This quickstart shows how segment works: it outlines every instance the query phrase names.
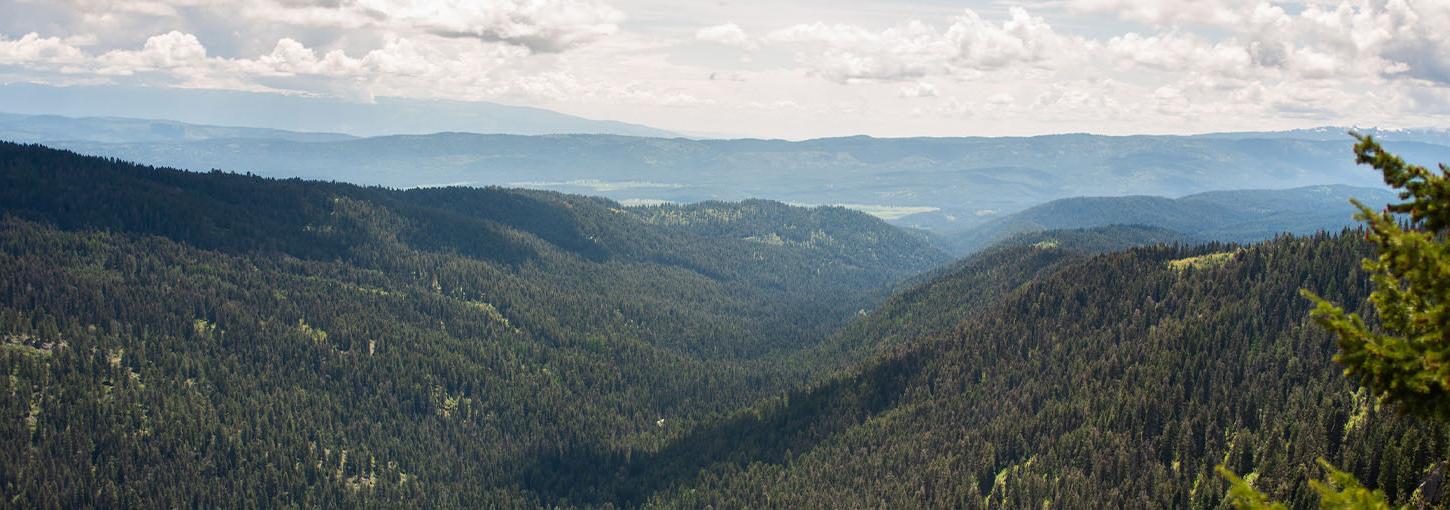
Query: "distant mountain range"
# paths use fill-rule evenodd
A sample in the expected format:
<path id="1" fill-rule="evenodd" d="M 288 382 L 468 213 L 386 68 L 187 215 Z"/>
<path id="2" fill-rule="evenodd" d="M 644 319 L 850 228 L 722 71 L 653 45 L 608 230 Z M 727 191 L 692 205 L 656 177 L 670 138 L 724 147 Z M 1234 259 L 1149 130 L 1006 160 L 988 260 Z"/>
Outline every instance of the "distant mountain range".
<path id="1" fill-rule="evenodd" d="M 198 171 L 221 169 L 275 177 L 297 177 L 404 188 L 458 185 L 522 187 L 604 196 L 631 205 L 762 198 L 800 205 L 838 205 L 870 213 L 899 225 L 960 236 L 994 220 L 1052 200 L 1084 196 L 1181 196 L 1223 189 L 1282 189 L 1318 185 L 1381 186 L 1374 173 L 1356 167 L 1348 156 L 1351 141 L 1342 127 L 1271 133 L 1226 133 L 1192 136 L 1105 136 L 1081 134 L 998 138 L 923 138 L 881 139 L 862 136 L 795 141 L 746 139 L 706 140 L 590 134 L 510 135 L 456 132 L 359 138 L 344 128 L 330 133 L 222 126 L 127 118 L 0 115 L 0 139 L 40 143 L 83 153 Z M 1412 162 L 1450 161 L 1450 140 L 1439 144 L 1444 131 L 1426 130 L 1373 131 Z M 56 91 L 60 89 L 0 86 L 0 105 L 17 90 Z M 405 132 L 410 125 L 406 114 L 396 129 Z"/>
<path id="2" fill-rule="evenodd" d="M 0 111 L 22 114 L 41 114 L 80 117 L 123 117 L 165 119 L 194 124 L 240 126 L 295 131 L 347 133 L 356 136 L 374 136 L 398 134 L 422 134 L 452 131 L 483 133 L 532 134 L 579 133 L 664 137 L 680 136 L 675 133 L 646 126 L 615 121 L 587 119 L 539 108 L 514 106 L 485 102 L 468 102 L 380 97 L 369 103 L 329 98 L 235 91 L 115 86 L 79 86 L 57 87 L 26 83 L 0 84 Z"/>
<path id="3" fill-rule="evenodd" d="M 1344 139 L 1345 135 L 1351 132 L 1373 136 L 1378 139 L 1391 142 L 1404 141 L 1450 145 L 1450 129 L 1440 128 L 1415 128 L 1399 129 L 1391 128 L 1326 126 L 1322 127 L 1279 131 L 1239 132 L 1211 133 L 1195 136 L 1200 138 L 1241 139 L 1263 138 L 1337 141 Z"/>
<path id="4" fill-rule="evenodd" d="M 37 143 L 72 142 L 107 143 L 137 143 L 180 142 L 219 139 L 259 139 L 300 142 L 319 142 L 349 140 L 357 137 L 340 133 L 300 132 L 274 129 L 203 125 L 172 121 L 115 117 L 87 117 L 77 118 L 54 115 L 25 115 L 0 113 L 0 139 L 16 142 Z"/>
<path id="5" fill-rule="evenodd" d="M 947 244 L 955 251 L 965 253 L 975 252 L 1017 234 L 1054 230 L 1133 224 L 1169 229 L 1199 240 L 1249 242 L 1267 239 L 1281 233 L 1309 234 L 1321 230 L 1335 230 L 1355 223 L 1350 199 L 1357 199 L 1374 208 L 1395 200 L 1394 194 L 1382 188 L 1368 188 L 1337 185 L 1325 185 L 1281 190 L 1234 190 L 1199 193 L 1175 199 L 1152 196 L 1078 197 L 1055 200 L 981 225 L 948 237 Z"/>

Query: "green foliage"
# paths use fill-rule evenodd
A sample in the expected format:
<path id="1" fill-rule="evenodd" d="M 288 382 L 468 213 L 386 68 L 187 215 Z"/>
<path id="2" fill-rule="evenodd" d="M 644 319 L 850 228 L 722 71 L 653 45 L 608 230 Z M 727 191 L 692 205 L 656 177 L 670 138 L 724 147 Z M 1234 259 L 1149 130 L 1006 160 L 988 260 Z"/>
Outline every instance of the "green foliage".
<path id="1" fill-rule="evenodd" d="M 1318 463 L 1327 473 L 1327 483 L 1311 479 L 1310 484 L 1321 497 L 1320 508 L 1335 510 L 1387 510 L 1391 508 L 1383 491 L 1366 489 L 1352 474 L 1337 469 L 1323 459 L 1319 459 Z"/>
<path id="2" fill-rule="evenodd" d="M 1377 213 L 1356 200 L 1357 218 L 1368 225 L 1367 238 L 1377 247 L 1377 257 L 1362 261 L 1375 287 L 1368 299 L 1374 306 L 1381 332 L 1369 326 L 1363 318 L 1306 289 L 1301 293 L 1316 305 L 1311 314 L 1321 326 L 1335 334 L 1340 351 L 1334 359 L 1345 367 L 1344 374 L 1371 390 L 1374 396 L 1397 405 L 1403 411 L 1443 423 L 1450 420 L 1450 246 L 1444 237 L 1450 225 L 1450 169 L 1442 164 L 1438 174 L 1385 151 L 1372 137 L 1356 135 L 1356 161 L 1381 171 L 1387 185 L 1400 190 L 1400 201 Z M 1329 482 L 1310 481 L 1311 486 L 1320 494 L 1320 508 L 1349 509 L 1375 509 L 1390 508 L 1384 492 L 1363 487 L 1354 475 L 1339 470 L 1320 458 Z M 1263 508 L 1267 498 L 1220 465 L 1219 471 L 1232 485 L 1232 499 L 1241 509 Z"/>
<path id="3" fill-rule="evenodd" d="M 1319 508 L 1337 510 L 1387 510 L 1391 508 L 1383 491 L 1366 489 L 1352 474 L 1337 469 L 1322 458 L 1317 461 L 1327 475 L 1328 482 L 1310 480 L 1310 485 L 1320 496 Z M 1249 483 L 1221 465 L 1215 468 L 1219 475 L 1226 479 L 1230 485 L 1227 500 L 1240 510 L 1287 510 L 1288 506 L 1280 502 L 1270 501 L 1268 496 L 1257 490 Z"/>
<path id="4" fill-rule="evenodd" d="M 1177 260 L 1169 261 L 1169 267 L 1181 271 L 1191 269 L 1208 269 L 1222 266 L 1231 262 L 1237 254 L 1236 250 L 1226 252 L 1214 253 L 1186 258 Z"/>
<path id="5" fill-rule="evenodd" d="M 1357 216 L 1369 226 L 1369 237 L 1379 249 L 1377 257 L 1364 263 L 1376 286 L 1370 297 L 1383 333 L 1367 326 L 1363 319 L 1307 291 L 1305 295 L 1317 304 L 1313 314 L 1326 329 L 1336 332 L 1342 353 L 1335 359 L 1346 367 L 1345 373 L 1408 412 L 1443 421 L 1450 420 L 1450 247 L 1444 237 L 1450 225 L 1450 170 L 1442 165 L 1438 174 L 1388 153 L 1370 137 L 1361 137 L 1355 147 L 1358 162 L 1371 165 L 1382 173 L 1387 184 L 1401 190 L 1401 201 L 1377 213 L 1356 202 L 1360 212 Z"/>
<path id="6" fill-rule="evenodd" d="M 1245 480 L 1221 465 L 1216 468 L 1216 472 L 1228 481 L 1230 486 L 1227 498 L 1234 505 L 1241 510 L 1288 510 L 1287 506 L 1282 503 L 1269 501 L 1268 497 L 1255 489 Z"/>
<path id="7" fill-rule="evenodd" d="M 651 460 L 694 473 L 658 489 L 648 502 L 663 507 L 765 507 L 1012 508 L 1048 506 L 1066 508 L 1217 508 L 1229 489 L 1214 474 L 1218 464 L 1243 472 L 1254 469 L 1255 486 L 1292 509 L 1313 506 L 1320 498 L 1304 480 L 1317 457 L 1330 460 L 1398 500 L 1414 494 L 1427 467 L 1450 452 L 1450 435 L 1444 427 L 1424 424 L 1357 401 L 1351 383 L 1330 368 L 1336 349 L 1329 333 L 1315 326 L 1297 290 L 1310 280 L 1327 298 L 1354 303 L 1369 295 L 1369 282 L 1358 263 L 1370 250 L 1356 232 L 1278 240 L 1245 248 L 1230 264 L 1177 272 L 1167 262 L 1237 249 L 1236 245 L 1156 246 L 1102 254 L 1075 252 L 1069 244 L 1045 251 L 1026 244 L 984 254 L 897 295 L 848 331 L 904 332 L 886 342 L 894 346 L 864 366 L 784 400 L 758 406 L 735 427 L 699 431 L 664 450 L 691 453 Z M 708 445 L 725 455 L 696 454 L 690 447 Z M 1348 427 L 1352 417 L 1362 414 L 1362 425 Z"/>

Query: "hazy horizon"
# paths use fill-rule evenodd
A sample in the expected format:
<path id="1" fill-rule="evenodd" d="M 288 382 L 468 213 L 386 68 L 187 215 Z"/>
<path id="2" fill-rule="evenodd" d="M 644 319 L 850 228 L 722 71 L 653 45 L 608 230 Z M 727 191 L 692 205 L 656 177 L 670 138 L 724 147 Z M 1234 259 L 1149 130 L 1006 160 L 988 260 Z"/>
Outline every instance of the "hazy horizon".
<path id="1" fill-rule="evenodd" d="M 47 116 L 78 120 L 95 119 L 112 119 L 172 122 L 197 126 L 268 129 L 301 133 L 336 134 L 362 138 L 397 136 L 421 136 L 451 133 L 522 136 L 581 135 L 602 135 L 732 141 L 744 140 L 799 142 L 841 138 L 868 138 L 885 140 L 923 138 L 1027 138 L 1078 135 L 1109 137 L 1189 137 L 1259 133 L 1307 132 L 1321 131 L 1333 135 L 1344 135 L 1348 141 L 1350 131 L 1369 130 L 1385 132 L 1450 131 L 1450 124 L 1393 126 L 1318 124 L 1292 128 L 1159 132 L 1149 131 L 1116 133 L 1097 131 L 1048 131 L 1019 134 L 976 134 L 968 132 L 951 134 L 897 135 L 876 135 L 863 132 L 810 137 L 777 137 L 742 134 L 695 132 L 673 132 L 645 124 L 628 123 L 612 119 L 570 116 L 584 121 L 610 123 L 656 131 L 661 134 L 596 133 L 587 131 L 535 133 L 470 129 L 433 129 L 389 131 L 385 128 L 373 132 L 342 129 L 318 129 L 215 117 L 205 118 L 161 112 L 144 113 L 132 111 L 85 113 L 80 109 L 14 108 L 15 104 L 7 104 L 0 97 L 0 115 Z M 255 92 L 246 93 L 302 100 L 321 100 L 346 105 L 369 106 L 378 104 L 377 100 L 392 100 L 441 105 L 470 104 L 539 110 L 544 112 L 565 114 L 538 107 L 485 101 L 418 100 L 402 97 L 376 97 L 373 102 L 361 103 L 343 99 Z M 0 88 L 16 84 L 0 84 Z M 239 91 L 212 91 L 230 93 Z M 22 85 L 42 85 L 26 83 Z"/>

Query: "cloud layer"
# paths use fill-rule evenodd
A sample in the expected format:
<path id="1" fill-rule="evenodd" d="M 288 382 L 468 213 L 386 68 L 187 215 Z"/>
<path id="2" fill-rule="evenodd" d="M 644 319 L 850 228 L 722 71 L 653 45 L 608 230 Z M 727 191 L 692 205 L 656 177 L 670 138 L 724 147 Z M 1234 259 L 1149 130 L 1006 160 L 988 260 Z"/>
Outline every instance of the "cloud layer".
<path id="1" fill-rule="evenodd" d="M 0 0 L 0 10 L 21 15 L 0 21 L 0 81 L 130 84 L 234 89 L 339 96 L 366 100 L 381 95 L 533 104 L 591 116 L 617 118 L 680 130 L 798 137 L 831 134 L 961 134 L 964 118 L 991 134 L 1052 131 L 1200 131 L 1338 123 L 1445 124 L 1450 112 L 1450 1 L 1441 0 L 1306 0 L 1283 4 L 1256 0 L 1068 0 L 1037 6 L 946 8 L 900 0 L 873 0 L 870 10 L 795 8 L 735 10 L 724 20 L 718 8 L 682 4 L 665 14 L 647 0 L 265 0 L 237 3 L 220 0 L 56 1 Z"/>

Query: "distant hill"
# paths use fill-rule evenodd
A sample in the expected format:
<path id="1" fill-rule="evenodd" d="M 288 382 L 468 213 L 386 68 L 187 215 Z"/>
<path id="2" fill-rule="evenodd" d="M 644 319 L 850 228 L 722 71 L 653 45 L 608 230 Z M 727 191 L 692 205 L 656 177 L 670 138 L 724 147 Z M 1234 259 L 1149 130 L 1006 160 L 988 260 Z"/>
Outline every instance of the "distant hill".
<path id="1" fill-rule="evenodd" d="M 1372 136 L 1383 142 L 1418 142 L 1445 145 L 1450 145 L 1450 129 L 1440 128 L 1409 128 L 1405 129 L 1362 127 L 1339 127 L 1327 126 L 1312 128 L 1278 131 L 1229 132 L 1195 135 L 1204 138 L 1231 139 L 1271 139 L 1276 138 L 1310 140 L 1341 140 L 1347 133 L 1354 132 Z"/>
<path id="2" fill-rule="evenodd" d="M 955 252 L 970 253 L 1016 234 L 1046 230 L 1083 228 L 1119 224 L 1135 224 L 1159 227 L 1183 233 L 1200 239 L 1243 242 L 1267 239 L 1281 233 L 1307 234 L 1320 230 L 1335 230 L 1354 223 L 1352 217 L 1355 211 L 1349 200 L 1354 197 L 1374 208 L 1395 199 L 1394 194 L 1382 188 L 1365 188 L 1345 186 L 1312 186 L 1281 190 L 1239 190 L 1206 192 L 1173 199 L 1149 196 L 1099 197 L 1080 197 L 1055 200 L 984 224 L 964 232 L 946 237 L 946 242 Z"/>
<path id="3" fill-rule="evenodd" d="M 252 92 L 152 87 L 104 86 L 73 86 L 59 87 L 26 83 L 0 84 L 0 111 L 20 114 L 161 119 L 194 124 L 236 126 L 293 131 L 342 133 L 358 136 L 421 134 L 455 131 L 482 133 L 535 134 L 578 133 L 668 137 L 679 136 L 674 133 L 645 126 L 614 121 L 588 119 L 533 107 L 512 106 L 486 102 L 469 102 L 382 97 L 366 102 L 327 98 Z"/>
<path id="4" fill-rule="evenodd" d="M 126 143 L 56 142 L 51 145 L 84 153 L 200 171 L 216 168 L 276 177 L 297 177 L 403 188 L 452 185 L 524 187 L 602 196 L 628 203 L 731 201 L 760 198 L 795 204 L 841 205 L 879 215 L 897 225 L 947 232 L 961 231 L 1051 200 L 1079 196 L 1178 196 L 1224 189 L 1278 189 L 1327 184 L 1380 187 L 1376 174 L 1353 166 L 1349 139 L 1325 141 L 1286 139 L 1227 140 L 1189 137 L 1062 135 L 1021 138 L 933 138 L 881 139 L 858 137 L 801 141 L 665 139 L 603 135 L 560 135 L 530 136 L 442 133 L 319 142 L 243 139 Z M 1403 141 L 1389 146 L 1412 161 L 1450 160 L 1450 146 Z"/>
<path id="5" fill-rule="evenodd" d="M 28 143 L 66 142 L 125 143 L 179 142 L 217 139 L 261 139 L 300 142 L 321 142 L 348 140 L 356 137 L 337 133 L 296 132 L 273 129 L 217 126 L 192 124 L 173 121 L 112 117 L 94 117 L 76 118 L 54 115 L 25 115 L 0 113 L 0 140 Z"/>
<path id="6" fill-rule="evenodd" d="M 784 246 L 819 254 L 823 257 L 838 259 L 864 269 L 881 265 L 908 267 L 930 267 L 942 261 L 938 253 L 931 250 L 898 250 L 903 246 L 919 247 L 932 241 L 925 233 L 897 228 L 882 222 L 861 222 L 862 213 L 839 207 L 800 208 L 773 201 L 753 199 L 740 202 L 707 202 L 685 205 L 666 204 L 630 207 L 631 211 L 650 224 L 703 236 L 742 239 L 774 246 Z"/>

